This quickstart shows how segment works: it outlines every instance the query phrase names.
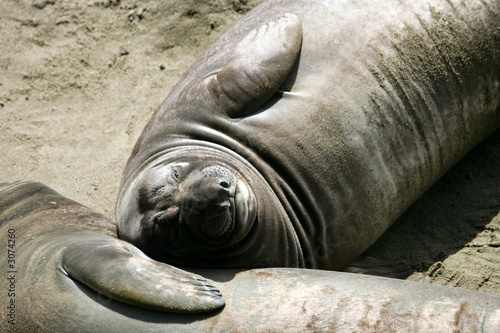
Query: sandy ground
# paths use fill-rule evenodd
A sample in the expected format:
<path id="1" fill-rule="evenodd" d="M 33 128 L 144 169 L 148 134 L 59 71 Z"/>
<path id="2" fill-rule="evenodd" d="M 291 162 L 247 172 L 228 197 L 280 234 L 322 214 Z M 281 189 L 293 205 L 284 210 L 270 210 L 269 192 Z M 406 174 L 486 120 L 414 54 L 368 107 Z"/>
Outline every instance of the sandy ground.
<path id="1" fill-rule="evenodd" d="M 125 0 L 1 0 L 0 5 L 0 181 L 27 179 L 42 182 L 113 219 L 115 202 L 122 171 L 134 143 L 151 115 L 189 66 L 218 36 L 260 0 L 147 1 Z M 352 270 L 455 286 L 500 295 L 500 137 L 499 131 L 472 152 L 437 184 L 389 230 L 385 236 L 354 264 Z"/>

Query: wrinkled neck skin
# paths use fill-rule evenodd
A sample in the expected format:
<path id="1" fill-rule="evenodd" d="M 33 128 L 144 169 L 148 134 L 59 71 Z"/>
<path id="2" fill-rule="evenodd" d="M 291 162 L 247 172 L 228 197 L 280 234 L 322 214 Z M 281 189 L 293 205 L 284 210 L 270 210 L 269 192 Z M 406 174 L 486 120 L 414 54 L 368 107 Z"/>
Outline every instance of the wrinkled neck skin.
<path id="1" fill-rule="evenodd" d="M 304 260 L 298 239 L 280 202 L 267 182 L 252 164 L 232 150 L 211 142 L 187 139 L 170 140 L 167 148 L 162 149 L 146 160 L 123 181 L 117 205 L 117 224 L 119 237 L 132 243 L 137 246 L 154 259 L 171 264 L 184 266 L 225 268 L 230 267 L 304 267 Z M 225 238 L 223 242 L 213 246 L 191 233 L 185 233 L 177 237 L 171 236 L 172 228 L 183 228 L 183 222 L 175 223 L 175 227 L 154 223 L 154 216 L 162 207 L 149 207 L 143 200 L 148 196 L 144 192 L 146 187 L 153 190 L 163 171 L 165 166 L 201 163 L 205 165 L 217 165 L 234 173 L 246 183 L 255 196 L 255 216 L 243 227 L 237 225 L 235 229 L 249 229 L 238 232 L 233 230 L 233 235 Z M 204 208 L 201 202 L 200 211 Z"/>

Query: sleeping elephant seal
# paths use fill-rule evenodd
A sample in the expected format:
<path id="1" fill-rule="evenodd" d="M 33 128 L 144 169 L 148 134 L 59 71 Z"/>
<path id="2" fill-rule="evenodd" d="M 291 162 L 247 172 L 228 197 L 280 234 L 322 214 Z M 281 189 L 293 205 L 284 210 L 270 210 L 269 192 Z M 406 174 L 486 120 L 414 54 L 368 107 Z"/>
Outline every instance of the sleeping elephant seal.
<path id="1" fill-rule="evenodd" d="M 265 2 L 250 12 L 211 46 L 185 75 L 153 116 L 137 142 L 125 169 L 117 204 L 117 223 L 119 237 L 136 245 L 154 259 L 177 265 L 204 267 L 259 267 L 282 266 L 341 270 L 366 249 L 431 185 L 474 146 L 500 126 L 500 2 L 493 0 L 468 0 L 398 1 L 376 0 L 344 1 L 276 0 Z"/>
<path id="2" fill-rule="evenodd" d="M 227 303 L 223 311 L 206 314 L 178 314 L 161 312 L 156 310 L 171 310 L 176 301 L 164 289 L 171 290 L 170 275 L 173 268 L 150 260 L 132 245 L 117 239 L 112 222 L 41 184 L 29 181 L 0 186 L 0 230 L 2 242 L 12 244 L 9 271 L 1 280 L 0 285 L 5 294 L 2 298 L 2 332 L 105 332 L 109 333 L 140 332 L 236 332 L 401 331 L 423 332 L 436 331 L 472 331 L 495 332 L 500 324 L 500 297 L 481 293 L 427 284 L 339 272 L 285 268 L 244 270 L 224 269 L 199 271 L 204 275 L 211 277 L 224 289 Z M 189 285 L 199 283 L 194 274 L 185 273 L 184 293 L 189 293 Z M 207 303 L 214 297 L 199 284 L 198 294 L 203 293 Z M 97 292 L 105 293 L 114 298 L 110 299 Z M 8 260 L 2 255 L 4 266 Z"/>

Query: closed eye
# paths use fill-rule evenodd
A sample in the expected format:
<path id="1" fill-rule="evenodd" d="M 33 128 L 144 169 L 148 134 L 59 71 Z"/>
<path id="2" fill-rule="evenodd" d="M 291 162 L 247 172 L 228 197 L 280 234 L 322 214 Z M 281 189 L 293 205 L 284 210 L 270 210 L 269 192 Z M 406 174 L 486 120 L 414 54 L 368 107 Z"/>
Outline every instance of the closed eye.
<path id="1" fill-rule="evenodd" d="M 153 223 L 156 224 L 162 225 L 170 223 L 174 223 L 178 222 L 179 218 L 179 207 L 175 206 L 174 206 L 166 209 L 166 210 L 155 213 L 152 218 Z"/>

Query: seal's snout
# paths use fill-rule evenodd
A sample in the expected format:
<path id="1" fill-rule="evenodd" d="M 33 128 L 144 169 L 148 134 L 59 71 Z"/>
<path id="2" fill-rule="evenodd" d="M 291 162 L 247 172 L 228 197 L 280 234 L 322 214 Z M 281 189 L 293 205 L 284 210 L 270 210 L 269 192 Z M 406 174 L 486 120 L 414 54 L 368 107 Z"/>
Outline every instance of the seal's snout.
<path id="1" fill-rule="evenodd" d="M 220 166 L 210 166 L 198 171 L 191 172 L 182 185 L 180 189 L 181 215 L 182 223 L 186 224 L 195 237 L 210 243 L 220 241 L 224 241 L 234 228 L 235 218 L 235 206 L 236 176 L 227 169 Z"/>

